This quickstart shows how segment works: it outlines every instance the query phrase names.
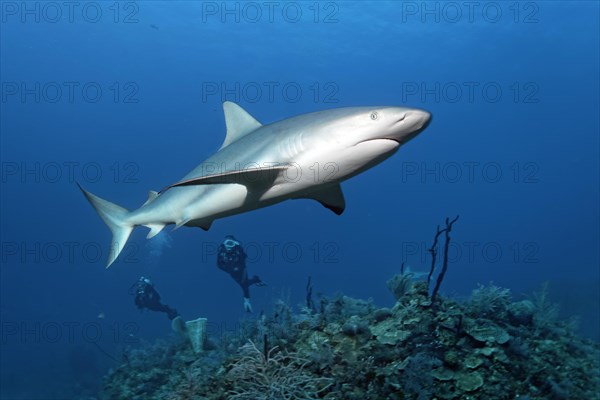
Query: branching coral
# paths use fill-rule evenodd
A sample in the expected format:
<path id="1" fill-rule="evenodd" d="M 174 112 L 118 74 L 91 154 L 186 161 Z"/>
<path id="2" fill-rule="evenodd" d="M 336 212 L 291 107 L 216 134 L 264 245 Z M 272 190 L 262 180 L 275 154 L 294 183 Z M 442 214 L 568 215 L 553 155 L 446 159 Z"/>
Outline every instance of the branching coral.
<path id="1" fill-rule="evenodd" d="M 511 301 L 511 294 L 509 289 L 501 288 L 492 284 L 488 285 L 489 286 L 478 285 L 478 287 L 472 291 L 470 302 L 470 309 L 473 314 L 488 317 L 498 316 L 498 314 L 504 312 L 510 303 Z"/>
<path id="2" fill-rule="evenodd" d="M 258 349 L 254 342 L 250 341 L 241 348 L 241 357 L 233 365 L 227 376 L 232 385 L 228 399 L 268 400 L 273 399 L 295 400 L 300 399 L 317 399 L 319 394 L 328 388 L 333 384 L 332 379 L 314 375 L 306 368 L 310 361 L 301 357 L 296 353 L 290 353 L 279 351 L 278 346 L 264 352 Z"/>
<path id="3" fill-rule="evenodd" d="M 401 273 L 400 275 L 396 275 L 387 281 L 387 286 L 397 300 L 399 300 L 405 295 L 409 293 L 412 288 L 413 284 L 412 279 L 414 274 L 409 272 L 407 273 Z"/>
<path id="4" fill-rule="evenodd" d="M 435 268 L 437 253 L 437 244 L 439 236 L 443 233 L 445 233 L 444 255 L 443 258 L 442 268 L 438 276 L 431 295 L 431 304 L 434 305 L 438 292 L 447 270 L 448 262 L 448 253 L 450 241 L 450 234 L 453 224 L 458 220 L 459 216 L 458 215 L 451 221 L 446 217 L 446 229 L 440 230 L 438 225 L 433 245 L 429 250 L 432 256 L 432 260 L 431 269 L 428 275 L 427 282 L 428 288 Z"/>
<path id="5" fill-rule="evenodd" d="M 535 309 L 534 321 L 537 328 L 544 328 L 557 320 L 559 312 L 558 304 L 551 303 L 549 293 L 549 286 L 548 281 L 542 284 L 540 291 L 533 294 L 533 304 Z"/>

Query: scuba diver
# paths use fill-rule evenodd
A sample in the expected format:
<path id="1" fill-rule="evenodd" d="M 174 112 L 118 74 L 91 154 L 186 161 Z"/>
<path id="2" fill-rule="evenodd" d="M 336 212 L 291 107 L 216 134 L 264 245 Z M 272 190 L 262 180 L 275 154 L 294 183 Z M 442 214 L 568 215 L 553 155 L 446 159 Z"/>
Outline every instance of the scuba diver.
<path id="1" fill-rule="evenodd" d="M 244 308 L 246 312 L 252 312 L 252 307 L 250 301 L 249 287 L 252 285 L 263 286 L 267 285 L 256 275 L 249 279 L 247 274 L 246 261 L 247 256 L 243 249 L 241 244 L 231 235 L 227 235 L 218 249 L 217 264 L 220 269 L 226 272 L 239 284 L 242 289 L 244 298 Z"/>
<path id="2" fill-rule="evenodd" d="M 139 280 L 130 287 L 129 293 L 135 296 L 134 301 L 139 310 L 147 309 L 160 312 L 165 312 L 170 320 L 172 321 L 178 316 L 178 312 L 174 309 L 160 302 L 160 294 L 158 293 L 149 279 L 142 276 Z"/>

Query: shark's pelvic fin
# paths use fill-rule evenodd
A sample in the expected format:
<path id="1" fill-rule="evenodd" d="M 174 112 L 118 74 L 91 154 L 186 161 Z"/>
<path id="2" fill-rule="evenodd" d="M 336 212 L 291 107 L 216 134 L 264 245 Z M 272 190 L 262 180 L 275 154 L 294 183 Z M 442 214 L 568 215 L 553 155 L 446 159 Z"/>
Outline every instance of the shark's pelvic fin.
<path id="1" fill-rule="evenodd" d="M 339 184 L 332 186 L 325 189 L 313 192 L 299 198 L 312 199 L 317 201 L 327 208 L 334 212 L 335 214 L 340 215 L 344 212 L 345 208 L 345 201 L 343 193 L 341 187 Z"/>
<path id="2" fill-rule="evenodd" d="M 103 220 L 108 226 L 112 233 L 111 247 L 108 259 L 107 268 L 112 264 L 124 247 L 132 231 L 135 226 L 127 223 L 126 218 L 130 211 L 124 208 L 105 200 L 85 190 L 77 183 L 80 189 L 87 199 L 95 209 Z"/>
<path id="3" fill-rule="evenodd" d="M 148 198 L 144 204 L 141 206 L 144 206 L 150 203 L 156 199 L 159 195 L 159 193 L 155 191 L 149 191 L 148 194 Z"/>
<path id="4" fill-rule="evenodd" d="M 185 225 L 190 226 L 196 226 L 201 228 L 205 231 L 209 230 L 211 226 L 213 221 L 211 220 L 193 220 L 193 221 L 189 218 L 185 218 L 178 221 L 176 221 L 175 226 L 173 229 L 173 231 Z"/>
<path id="5" fill-rule="evenodd" d="M 175 222 L 175 226 L 173 229 L 173 231 L 185 225 L 190 226 L 194 226 L 199 227 L 205 231 L 209 230 L 213 222 L 213 220 L 201 219 L 193 220 L 189 218 L 186 217 L 186 218 L 179 219 L 181 220 Z"/>
<path id="6" fill-rule="evenodd" d="M 231 171 L 189 179 L 190 180 L 181 181 L 169 186 L 161 191 L 161 193 L 172 187 L 214 184 L 241 184 L 247 186 L 253 186 L 268 185 L 272 184 L 281 173 L 289 167 L 284 164 L 275 166 L 260 168 L 262 167 L 255 168 Z"/>
<path id="7" fill-rule="evenodd" d="M 165 224 L 156 223 L 152 224 L 143 225 L 149 228 L 150 228 L 150 232 L 148 233 L 146 238 L 149 239 L 150 239 L 157 235 L 165 226 Z"/>
<path id="8" fill-rule="evenodd" d="M 232 102 L 227 101 L 223 103 L 223 107 L 227 132 L 226 137 L 220 149 L 224 148 L 245 135 L 261 127 L 263 125 L 259 122 L 240 106 Z"/>
<path id="9" fill-rule="evenodd" d="M 183 218 L 175 222 L 175 226 L 173 229 L 174 232 L 176 230 L 188 223 L 191 219 L 189 218 Z"/>

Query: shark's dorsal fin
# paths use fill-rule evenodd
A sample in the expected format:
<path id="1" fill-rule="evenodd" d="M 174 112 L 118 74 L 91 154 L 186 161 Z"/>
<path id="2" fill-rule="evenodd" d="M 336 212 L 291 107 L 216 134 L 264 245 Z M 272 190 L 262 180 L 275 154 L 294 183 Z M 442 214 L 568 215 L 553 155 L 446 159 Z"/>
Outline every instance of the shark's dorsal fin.
<path id="1" fill-rule="evenodd" d="M 223 103 L 223 107 L 227 132 L 226 137 L 221 147 L 221 149 L 227 146 L 247 134 L 257 129 L 263 125 L 259 122 L 240 106 L 232 102 L 227 101 Z"/>
<path id="2" fill-rule="evenodd" d="M 345 208 L 345 201 L 341 187 L 338 183 L 337 185 L 326 188 L 318 191 L 313 192 L 298 198 L 313 199 L 317 201 L 327 208 L 334 212 L 335 214 L 340 215 L 344 212 Z"/>
<path id="3" fill-rule="evenodd" d="M 156 199 L 159 195 L 159 193 L 155 191 L 149 191 L 148 194 L 148 198 L 144 204 L 141 206 L 144 206 L 150 203 Z"/>

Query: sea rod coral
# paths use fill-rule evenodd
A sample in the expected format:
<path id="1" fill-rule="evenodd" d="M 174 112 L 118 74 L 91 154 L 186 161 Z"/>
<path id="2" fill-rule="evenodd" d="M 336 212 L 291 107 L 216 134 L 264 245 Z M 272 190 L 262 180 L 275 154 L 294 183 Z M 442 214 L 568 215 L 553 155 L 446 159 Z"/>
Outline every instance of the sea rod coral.
<path id="1" fill-rule="evenodd" d="M 277 346 L 261 352 L 251 340 L 242 347 L 240 352 L 241 356 L 233 365 L 226 376 L 233 386 L 228 394 L 228 399 L 251 400 L 258 400 L 283 399 L 287 400 L 304 399 L 317 399 L 319 394 L 333 384 L 331 379 L 314 375 L 305 368 L 309 361 L 301 357 L 296 353 L 281 352 Z"/>

